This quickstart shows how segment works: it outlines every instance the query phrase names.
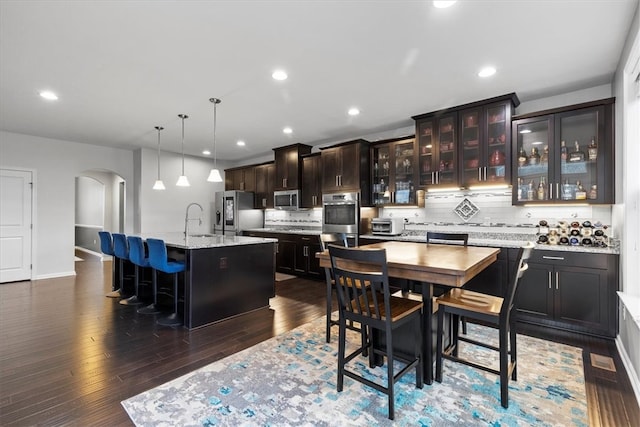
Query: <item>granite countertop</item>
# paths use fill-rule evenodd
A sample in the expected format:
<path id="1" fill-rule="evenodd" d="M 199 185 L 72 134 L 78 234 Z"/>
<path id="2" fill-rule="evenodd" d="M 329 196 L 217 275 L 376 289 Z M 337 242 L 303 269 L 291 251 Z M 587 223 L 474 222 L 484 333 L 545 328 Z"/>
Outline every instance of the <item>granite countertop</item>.
<path id="1" fill-rule="evenodd" d="M 184 233 L 180 232 L 170 232 L 168 233 L 152 233 L 141 236 L 143 238 L 155 238 L 164 240 L 167 245 L 178 248 L 190 250 L 243 245 L 247 245 L 269 243 L 275 243 L 278 239 L 241 236 L 236 236 L 220 235 L 204 233 L 195 233 L 189 236 L 185 239 Z"/>
<path id="2" fill-rule="evenodd" d="M 307 235 L 312 235 L 319 236 L 323 231 L 319 228 L 298 228 L 276 227 L 269 227 L 265 228 L 256 228 L 243 230 L 250 232 L 259 232 L 282 233 L 292 234 Z"/>

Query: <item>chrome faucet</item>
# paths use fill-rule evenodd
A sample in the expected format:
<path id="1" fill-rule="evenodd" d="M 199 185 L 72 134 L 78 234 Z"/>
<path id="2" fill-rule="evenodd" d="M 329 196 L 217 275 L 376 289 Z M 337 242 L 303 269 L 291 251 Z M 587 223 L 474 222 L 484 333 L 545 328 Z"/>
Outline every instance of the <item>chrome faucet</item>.
<path id="1" fill-rule="evenodd" d="M 186 209 L 185 218 L 185 229 L 184 234 L 186 239 L 187 238 L 189 234 L 188 233 L 189 229 L 188 224 L 189 226 L 189 221 L 196 220 L 198 220 L 200 226 L 202 223 L 202 214 L 204 211 L 203 207 L 199 204 L 194 202 L 189 204 Z M 189 209 L 194 205 L 199 207 L 201 211 L 201 216 L 198 218 L 189 218 Z"/>

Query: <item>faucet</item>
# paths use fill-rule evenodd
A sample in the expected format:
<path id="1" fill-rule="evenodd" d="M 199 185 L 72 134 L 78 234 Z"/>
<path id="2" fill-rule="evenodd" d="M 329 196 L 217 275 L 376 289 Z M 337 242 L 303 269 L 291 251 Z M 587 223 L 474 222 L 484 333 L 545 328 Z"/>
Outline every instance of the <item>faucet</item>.
<path id="1" fill-rule="evenodd" d="M 198 218 L 189 218 L 189 209 L 194 205 L 199 207 L 201 211 L 201 215 L 204 211 L 203 207 L 199 204 L 194 202 L 189 204 L 186 209 L 185 218 L 185 229 L 184 234 L 186 239 L 188 236 L 188 229 L 189 221 L 196 220 L 198 220 L 200 226 L 202 223 L 202 215 Z"/>

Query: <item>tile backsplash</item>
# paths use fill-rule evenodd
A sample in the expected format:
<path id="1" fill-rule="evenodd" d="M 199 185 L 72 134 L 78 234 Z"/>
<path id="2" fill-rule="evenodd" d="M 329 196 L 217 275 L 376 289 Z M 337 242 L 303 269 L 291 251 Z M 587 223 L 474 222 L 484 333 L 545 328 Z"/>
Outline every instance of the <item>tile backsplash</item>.
<path id="1" fill-rule="evenodd" d="M 303 228 L 322 228 L 322 208 L 317 208 L 315 209 L 301 210 L 297 211 L 275 210 L 269 209 L 265 211 L 264 227 L 268 228 L 286 228 L 290 227 Z"/>

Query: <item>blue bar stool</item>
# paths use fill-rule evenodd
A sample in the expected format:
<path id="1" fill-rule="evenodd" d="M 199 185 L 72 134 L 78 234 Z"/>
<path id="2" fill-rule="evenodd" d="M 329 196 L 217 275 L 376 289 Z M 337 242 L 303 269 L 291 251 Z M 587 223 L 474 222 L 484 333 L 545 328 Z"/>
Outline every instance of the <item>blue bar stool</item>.
<path id="1" fill-rule="evenodd" d="M 118 258 L 119 266 L 119 274 L 120 292 L 124 298 L 127 295 L 125 291 L 124 286 L 125 281 L 124 276 L 125 261 L 129 261 L 129 250 L 125 234 L 117 233 L 112 233 L 113 238 L 114 254 Z M 128 306 L 128 302 L 123 302 L 130 298 L 128 298 L 119 302 Z"/>
<path id="2" fill-rule="evenodd" d="M 178 317 L 178 273 L 185 270 L 185 263 L 181 261 L 169 261 L 166 246 L 163 240 L 150 238 L 146 240 L 149 250 L 149 261 L 153 269 L 154 283 L 156 282 L 157 271 L 174 275 L 173 297 L 174 301 L 174 310 L 172 314 L 164 318 L 158 319 L 157 323 L 166 326 L 178 326 L 182 324 L 182 320 Z"/>
<path id="3" fill-rule="evenodd" d="M 127 305 L 142 305 L 143 303 L 139 298 L 140 274 L 140 268 L 150 268 L 149 260 L 145 256 L 145 252 L 144 245 L 140 237 L 131 236 L 127 236 L 127 241 L 129 249 L 129 260 L 135 265 L 135 295 L 127 299 L 120 301 L 120 304 Z"/>
<path id="4" fill-rule="evenodd" d="M 99 231 L 98 234 L 99 234 L 101 251 L 105 254 L 113 257 L 112 264 L 112 292 L 109 292 L 105 297 L 116 298 L 120 298 L 121 296 L 120 287 L 116 275 L 116 267 L 115 269 L 116 262 L 114 250 L 112 237 L 110 232 L 104 231 Z"/>

